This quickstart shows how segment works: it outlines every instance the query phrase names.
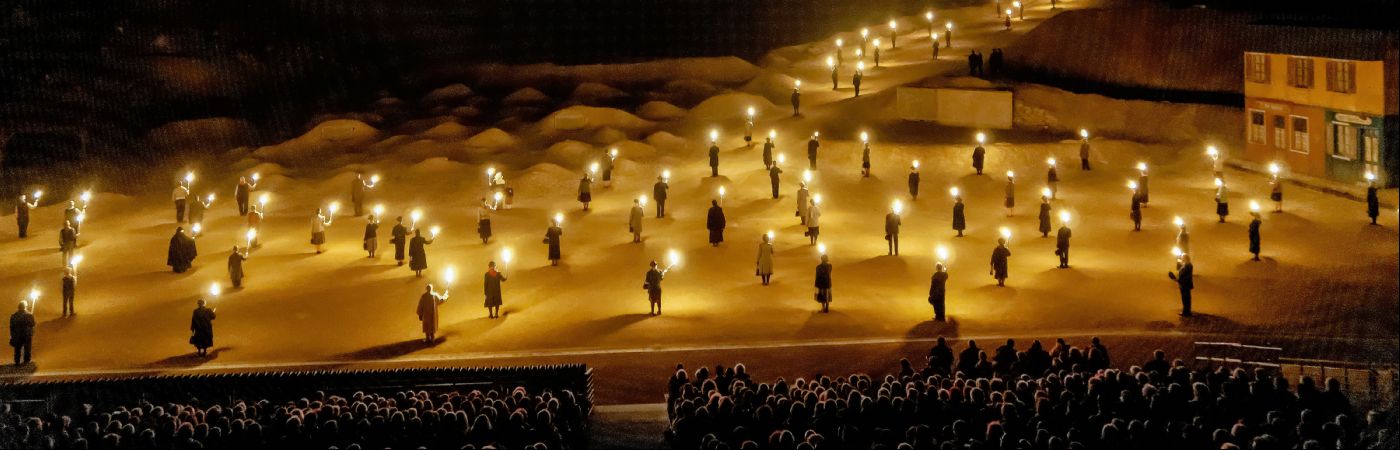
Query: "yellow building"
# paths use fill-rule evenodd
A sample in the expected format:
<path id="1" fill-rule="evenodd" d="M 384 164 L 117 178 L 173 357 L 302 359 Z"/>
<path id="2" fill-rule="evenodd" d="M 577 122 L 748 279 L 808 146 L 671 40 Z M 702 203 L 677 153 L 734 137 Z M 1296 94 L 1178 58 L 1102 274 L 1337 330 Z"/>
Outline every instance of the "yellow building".
<path id="1" fill-rule="evenodd" d="M 1395 166 L 1400 147 L 1397 143 L 1397 111 L 1397 51 L 1395 30 L 1384 30 L 1286 25 L 1252 24 L 1244 55 L 1245 131 L 1245 150 L 1234 156 L 1261 164 L 1280 162 L 1289 172 L 1347 183 L 1362 183 L 1366 172 L 1375 173 L 1384 185 L 1394 186 L 1400 173 Z"/>

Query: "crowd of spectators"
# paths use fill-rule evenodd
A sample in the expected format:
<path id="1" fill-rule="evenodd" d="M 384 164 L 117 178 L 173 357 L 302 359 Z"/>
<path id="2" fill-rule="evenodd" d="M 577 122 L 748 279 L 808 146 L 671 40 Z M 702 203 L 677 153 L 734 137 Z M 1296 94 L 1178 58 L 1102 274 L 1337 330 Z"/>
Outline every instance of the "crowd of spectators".
<path id="1" fill-rule="evenodd" d="M 76 414 L 24 417 L 16 414 L 8 404 L 0 406 L 0 448 L 128 449 L 133 448 L 318 448 L 322 449 L 461 448 L 562 449 L 583 447 L 586 410 L 571 391 L 532 393 L 519 387 L 509 390 L 432 392 L 406 391 L 388 395 L 361 392 L 345 397 L 318 392 L 309 397 L 283 402 L 234 400 L 226 403 L 204 403 L 195 399 L 181 403 L 150 403 L 104 408 L 87 405 Z"/>
<path id="2" fill-rule="evenodd" d="M 1396 448 L 1394 417 L 1374 410 L 1358 416 L 1337 380 L 1328 378 L 1321 388 L 1309 377 L 1302 377 L 1296 386 L 1273 371 L 1236 369 L 1195 370 L 1157 350 L 1152 360 L 1120 370 L 1111 365 L 1107 348 L 1096 338 L 1083 349 L 1059 340 L 1048 352 L 1038 340 L 1022 350 L 1010 339 L 989 354 L 971 341 L 957 353 L 940 337 L 920 369 L 902 359 L 897 373 L 878 378 L 860 374 L 756 382 L 744 366 L 704 368 L 689 372 L 679 365 L 669 383 L 667 440 L 677 449 L 776 449 L 780 450 L 857 449 L 1111 449 L 1246 448 L 1267 449 Z"/>

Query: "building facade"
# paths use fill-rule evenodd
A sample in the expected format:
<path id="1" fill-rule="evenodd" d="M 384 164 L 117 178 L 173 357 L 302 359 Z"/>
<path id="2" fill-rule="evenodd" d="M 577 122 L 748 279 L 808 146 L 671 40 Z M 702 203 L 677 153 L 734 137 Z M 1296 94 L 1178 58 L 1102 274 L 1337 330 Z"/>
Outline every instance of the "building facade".
<path id="1" fill-rule="evenodd" d="M 1365 173 L 1374 173 L 1383 185 L 1394 187 L 1400 175 L 1396 162 L 1400 149 L 1397 139 L 1400 123 L 1397 119 L 1397 60 L 1396 33 L 1392 30 L 1380 30 L 1252 24 L 1244 56 L 1244 94 L 1245 148 L 1233 156 L 1258 164 L 1279 163 L 1291 173 L 1326 179 L 1346 184 L 1365 183 Z"/>

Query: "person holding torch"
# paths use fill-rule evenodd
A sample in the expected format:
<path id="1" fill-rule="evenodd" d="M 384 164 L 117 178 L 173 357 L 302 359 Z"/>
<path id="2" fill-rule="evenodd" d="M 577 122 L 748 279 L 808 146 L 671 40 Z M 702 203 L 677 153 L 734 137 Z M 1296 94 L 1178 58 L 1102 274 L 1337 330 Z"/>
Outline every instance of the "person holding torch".
<path id="1" fill-rule="evenodd" d="M 356 217 L 363 215 L 363 206 L 366 199 L 367 191 L 371 190 L 376 187 L 379 179 L 377 175 L 373 176 L 368 180 L 364 179 L 364 172 L 357 171 L 355 174 L 355 179 L 351 181 L 351 197 L 354 215 Z"/>
<path id="2" fill-rule="evenodd" d="M 177 227 L 170 241 L 168 251 L 167 263 L 175 273 L 184 273 L 191 267 L 193 261 L 197 255 L 197 251 L 196 242 L 193 236 L 186 234 L 183 227 Z"/>
<path id="3" fill-rule="evenodd" d="M 598 169 L 598 163 L 593 163 L 588 171 L 584 172 L 579 182 L 578 189 L 578 200 L 583 206 L 583 211 L 589 211 L 592 198 L 591 191 L 594 177 Z"/>
<path id="4" fill-rule="evenodd" d="M 661 314 L 662 287 L 661 284 L 664 279 L 666 271 L 660 269 L 656 261 L 652 260 L 649 264 L 649 269 L 645 276 L 644 289 L 648 294 L 648 299 L 650 307 L 649 314 L 653 316 L 657 316 Z"/>
<path id="5" fill-rule="evenodd" d="M 916 160 L 912 163 L 908 177 L 908 188 L 911 200 L 916 201 L 919 193 L 920 183 L 920 162 Z"/>
<path id="6" fill-rule="evenodd" d="M 398 266 L 403 266 L 405 259 L 405 249 L 408 242 L 408 228 L 404 225 L 402 216 L 397 216 L 395 225 L 391 230 L 391 244 L 393 244 L 395 249 L 395 258 Z"/>
<path id="7" fill-rule="evenodd" d="M 1367 181 L 1366 201 L 1367 207 L 1367 214 L 1370 219 L 1372 225 L 1378 225 L 1377 219 L 1379 215 L 1380 209 L 1378 194 L 1378 188 L 1376 182 L 1376 175 L 1369 171 L 1364 174 Z"/>
<path id="8" fill-rule="evenodd" d="M 1001 236 L 998 240 L 998 245 L 994 250 L 991 257 L 990 268 L 990 273 L 997 281 L 997 287 L 1005 287 L 1005 281 L 1009 276 L 1009 258 L 1011 255 L 1008 244 L 1011 234 L 1009 228 L 1001 228 Z"/>
<path id="9" fill-rule="evenodd" d="M 424 340 L 425 344 L 431 344 L 435 341 L 439 320 L 439 307 L 449 299 L 452 272 L 449 269 L 447 283 L 449 289 L 444 291 L 440 294 L 435 291 L 433 284 L 427 284 L 425 291 L 420 297 L 417 307 L 416 312 L 421 324 L 421 329 L 425 336 Z"/>
<path id="10" fill-rule="evenodd" d="M 438 234 L 438 227 L 433 227 L 430 231 L 430 237 L 424 237 L 421 229 L 414 229 L 414 237 L 410 240 L 409 247 L 409 268 L 414 271 L 416 277 L 421 277 L 422 272 L 428 268 L 428 263 L 426 255 L 426 246 L 432 244 L 435 240 Z"/>
<path id="11" fill-rule="evenodd" d="M 1131 204 L 1130 217 L 1134 223 L 1134 232 L 1141 231 L 1142 215 L 1142 200 L 1137 183 L 1133 181 L 1129 181 L 1128 186 L 1131 192 Z"/>
<path id="12" fill-rule="evenodd" d="M 653 197 L 656 202 L 656 219 L 664 218 L 665 214 L 665 204 L 668 196 L 669 186 L 669 171 L 663 171 L 662 175 L 657 177 L 657 181 L 653 187 Z"/>
<path id="13" fill-rule="evenodd" d="M 73 222 L 69 221 L 65 221 L 64 227 L 60 230 L 59 237 L 59 245 L 62 258 L 65 262 L 71 259 L 78 245 L 78 233 Z"/>
<path id="14" fill-rule="evenodd" d="M 863 79 L 864 63 L 863 61 L 858 61 L 856 66 L 856 70 L 853 76 L 852 82 L 854 89 L 854 97 L 859 98 L 862 79 Z"/>
<path id="15" fill-rule="evenodd" d="M 1089 140 L 1089 133 L 1087 129 L 1080 129 L 1079 134 L 1081 138 L 1081 142 L 1079 150 L 1079 157 L 1081 160 L 1081 171 L 1091 171 L 1090 157 L 1092 149 Z"/>
<path id="16" fill-rule="evenodd" d="M 946 266 L 946 262 L 948 257 L 948 253 L 946 247 L 938 246 L 935 251 L 938 259 L 935 267 L 935 271 L 931 278 L 931 282 L 928 301 L 934 309 L 934 316 L 933 320 L 937 322 L 944 322 L 946 317 L 946 288 L 949 277 Z"/>
<path id="17" fill-rule="evenodd" d="M 800 114 L 801 84 L 801 80 L 795 80 L 793 89 L 790 97 L 790 101 L 793 108 L 793 117 L 798 117 Z"/>
<path id="18" fill-rule="evenodd" d="M 773 243 L 774 233 L 771 231 L 762 236 L 762 241 L 759 245 L 756 263 L 756 275 L 760 277 L 762 285 L 766 286 L 770 285 L 771 279 L 774 272 L 774 265 L 775 251 Z"/>
<path id="19" fill-rule="evenodd" d="M 1067 211 L 1060 211 L 1059 216 L 1062 225 L 1057 233 L 1056 250 L 1056 254 L 1059 258 L 1060 265 L 1057 267 L 1061 269 L 1069 269 L 1069 259 L 1070 241 L 1072 236 L 1072 232 L 1069 226 L 1070 220 L 1070 213 Z"/>
<path id="20" fill-rule="evenodd" d="M 499 208 L 499 202 L 493 202 L 482 196 L 477 212 L 478 222 L 478 234 L 484 244 L 487 244 L 493 235 L 492 218 L 491 213 Z"/>
<path id="21" fill-rule="evenodd" d="M 1143 207 L 1147 207 L 1150 202 L 1150 191 L 1149 184 L 1148 165 L 1144 162 L 1139 162 L 1137 168 L 1139 171 L 1139 178 L 1137 182 L 1137 190 L 1140 201 Z"/>
<path id="22" fill-rule="evenodd" d="M 212 193 L 204 197 L 195 197 L 192 202 L 188 203 L 188 214 L 189 223 L 194 224 L 202 224 L 207 210 L 212 204 L 216 196 Z"/>
<path id="23" fill-rule="evenodd" d="M 320 207 L 315 211 L 311 225 L 311 236 L 310 243 L 315 246 L 317 255 L 324 253 L 323 246 L 326 242 L 325 229 L 332 224 L 334 215 L 339 206 L 337 202 L 330 205 L 330 210 L 329 214 L 325 213 Z"/>
<path id="24" fill-rule="evenodd" d="M 862 178 L 869 178 L 871 173 L 870 146 L 868 132 L 861 132 L 860 136 L 862 143 Z"/>
<path id="25" fill-rule="evenodd" d="M 771 194 L 773 199 L 779 199 L 780 195 L 780 187 L 781 175 L 783 171 L 779 165 L 786 160 L 785 156 L 780 154 L 778 158 L 777 162 L 769 165 L 768 169 L 770 182 Z"/>
<path id="26" fill-rule="evenodd" d="M 710 139 L 710 145 L 708 153 L 709 157 L 709 166 L 712 171 L 711 179 L 719 176 L 719 163 L 720 149 L 717 144 L 718 134 L 718 130 L 711 130 L 709 135 Z"/>
<path id="27" fill-rule="evenodd" d="M 611 148 L 604 156 L 602 159 L 602 180 L 604 188 L 611 188 L 613 183 L 613 173 L 616 160 L 619 155 L 619 150 L 616 148 Z"/>
<path id="28" fill-rule="evenodd" d="M 32 344 L 36 323 L 33 313 L 34 307 L 38 299 L 38 290 L 30 290 L 30 300 L 20 302 L 16 312 L 10 316 L 10 335 L 9 344 L 14 348 L 14 364 L 16 368 L 31 363 L 32 349 Z"/>
<path id="29" fill-rule="evenodd" d="M 1224 171 L 1224 158 L 1216 146 L 1207 146 L 1207 155 L 1211 160 L 1215 178 L 1223 178 L 1224 176 L 1223 169 Z"/>
<path id="30" fill-rule="evenodd" d="M 718 200 L 712 200 L 712 204 L 707 213 L 707 223 L 706 227 L 709 233 L 709 243 L 714 247 L 718 247 L 724 240 L 724 232 L 727 224 L 725 215 L 723 209 L 720 205 Z"/>
<path id="31" fill-rule="evenodd" d="M 819 239 L 820 229 L 820 221 L 821 213 L 820 208 L 821 198 L 820 194 L 811 196 L 813 197 L 809 201 L 809 205 L 807 209 L 806 220 L 807 229 L 806 235 L 810 240 L 811 245 L 817 245 Z"/>
<path id="32" fill-rule="evenodd" d="M 832 288 L 833 284 L 832 279 L 833 266 L 829 263 L 829 258 L 825 251 L 824 245 L 820 251 L 820 262 L 816 269 L 814 286 L 816 290 L 815 300 L 822 305 L 821 313 L 829 313 L 829 304 L 833 301 Z"/>
<path id="33" fill-rule="evenodd" d="M 1052 157 L 1047 159 L 1047 186 L 1050 192 L 1050 199 L 1055 200 L 1057 199 L 1058 191 L 1058 186 L 1060 179 L 1058 175 L 1056 158 Z"/>
<path id="34" fill-rule="evenodd" d="M 1042 189 L 1042 203 L 1040 204 L 1038 217 L 1039 225 L 1038 229 L 1042 234 L 1042 238 L 1048 238 L 1048 234 L 1051 230 L 1051 209 L 1050 199 L 1051 193 L 1049 187 Z"/>
<path id="35" fill-rule="evenodd" d="M 1015 173 L 1012 171 L 1008 171 L 1006 175 L 1007 177 L 1007 181 L 1005 187 L 1005 200 L 1004 205 L 1006 209 L 1006 216 L 1011 218 L 1014 214 L 1015 200 Z"/>
<path id="36" fill-rule="evenodd" d="M 888 256 L 899 256 L 899 239 L 900 229 L 902 225 L 902 219 L 901 215 L 903 207 L 902 202 L 895 200 L 885 218 L 885 240 L 887 240 Z"/>
<path id="37" fill-rule="evenodd" d="M 75 305 L 77 274 L 77 267 L 83 259 L 81 255 L 76 255 L 65 263 L 62 279 L 62 298 L 63 308 L 62 317 L 76 316 Z"/>
<path id="38" fill-rule="evenodd" d="M 251 205 L 247 217 L 247 229 L 253 233 L 253 238 L 249 244 L 250 247 L 255 248 L 260 246 L 257 236 L 257 230 L 259 230 L 261 222 L 264 216 L 266 205 L 269 199 L 269 195 L 265 193 L 260 196 L 258 203 Z"/>
<path id="39" fill-rule="evenodd" d="M 43 191 L 36 191 L 33 195 L 32 199 L 28 194 L 21 194 L 15 208 L 18 231 L 18 236 L 21 240 L 27 238 L 31 210 L 38 207 L 39 201 Z"/>
<path id="40" fill-rule="evenodd" d="M 1179 315 L 1183 317 L 1191 317 L 1192 291 L 1194 288 L 1194 267 L 1191 261 L 1190 255 L 1178 247 L 1173 250 L 1177 257 L 1176 272 L 1168 272 L 1169 278 L 1177 283 L 1179 288 L 1182 307 L 1182 311 Z"/>
<path id="41" fill-rule="evenodd" d="M 172 195 L 177 221 L 177 223 L 185 223 L 186 204 L 190 191 L 189 185 L 193 182 L 194 176 L 193 172 L 188 172 L 182 182 L 178 183 L 173 190 Z"/>
<path id="42" fill-rule="evenodd" d="M 977 144 L 972 153 L 972 166 L 975 170 L 977 175 L 982 175 L 985 165 L 986 150 L 983 145 L 985 144 L 986 136 L 984 133 L 977 133 L 976 138 Z"/>
<path id="43" fill-rule="evenodd" d="M 1191 250 L 1190 235 L 1185 222 L 1180 216 L 1174 218 L 1173 222 L 1178 228 L 1178 233 L 1175 239 L 1175 247 L 1188 254 Z"/>
<path id="44" fill-rule="evenodd" d="M 957 187 L 952 187 L 950 192 L 955 202 L 952 214 L 952 227 L 957 233 L 957 237 L 964 237 L 964 233 L 967 227 L 965 211 L 965 205 Z"/>
<path id="45" fill-rule="evenodd" d="M 819 137 L 819 132 L 814 131 L 807 145 L 809 160 L 809 170 L 816 171 L 817 169 L 818 154 L 820 146 Z"/>
<path id="46" fill-rule="evenodd" d="M 753 145 L 753 133 L 756 117 L 756 111 L 754 107 L 751 106 L 746 109 L 746 122 L 744 140 L 747 148 L 751 149 Z"/>
<path id="47" fill-rule="evenodd" d="M 488 269 L 484 276 L 484 306 L 488 312 L 488 318 L 493 319 L 500 318 L 500 308 L 503 303 L 502 286 L 500 285 L 508 279 L 502 271 L 497 271 L 497 265 L 495 261 L 488 262 Z M 505 250 L 502 255 L 504 264 L 509 264 L 509 250 Z"/>
<path id="48" fill-rule="evenodd" d="M 385 208 L 381 205 L 376 205 L 367 219 L 363 235 L 363 242 L 362 247 L 367 253 L 367 258 L 375 258 L 377 254 L 378 240 L 378 231 L 380 224 L 380 219 Z"/>
<path id="49" fill-rule="evenodd" d="M 248 177 L 240 177 L 237 185 L 235 189 L 235 199 L 239 212 L 240 216 L 246 216 L 249 212 L 251 192 L 256 188 L 260 175 L 254 172 L 251 178 L 251 183 Z"/>
<path id="50" fill-rule="evenodd" d="M 552 220 L 542 242 L 548 246 L 548 258 L 551 262 L 551 266 L 558 266 L 559 262 L 562 258 L 561 247 L 562 230 L 563 214 L 557 214 Z"/>
<path id="51" fill-rule="evenodd" d="M 1279 213 L 1283 212 L 1283 180 L 1281 179 L 1280 166 L 1276 163 L 1271 163 L 1268 169 L 1271 176 L 1269 183 L 1270 189 L 1270 198 L 1274 203 L 1275 207 L 1274 212 Z"/>
<path id="52" fill-rule="evenodd" d="M 1215 198 L 1216 208 L 1216 213 L 1219 218 L 1219 223 L 1225 223 L 1230 213 L 1229 204 L 1229 192 L 1228 187 L 1223 178 L 1218 177 L 1214 179 L 1214 184 L 1216 188 Z"/>
<path id="53" fill-rule="evenodd" d="M 776 137 L 776 130 L 770 130 L 762 149 L 762 159 L 766 170 L 772 167 L 774 163 L 774 153 L 775 145 L 774 140 Z"/>
<path id="54" fill-rule="evenodd" d="M 839 66 L 838 61 L 828 57 L 827 62 L 830 72 L 830 76 L 833 88 L 833 92 L 839 89 L 839 72 L 838 68 Z M 838 51 L 838 57 L 840 54 L 838 49 Z"/>
<path id="55" fill-rule="evenodd" d="M 245 274 L 243 266 L 249 255 L 247 249 L 240 250 L 235 244 L 228 258 L 227 265 L 228 274 L 233 288 L 240 289 L 242 280 Z"/>

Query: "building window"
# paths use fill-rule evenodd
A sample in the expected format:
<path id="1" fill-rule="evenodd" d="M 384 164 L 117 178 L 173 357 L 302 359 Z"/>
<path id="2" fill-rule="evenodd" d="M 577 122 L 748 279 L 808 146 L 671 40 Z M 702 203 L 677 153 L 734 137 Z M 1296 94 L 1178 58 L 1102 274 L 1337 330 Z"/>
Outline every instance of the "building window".
<path id="1" fill-rule="evenodd" d="M 1355 160 L 1357 155 L 1358 137 L 1357 131 L 1352 127 L 1348 125 L 1340 123 L 1333 123 L 1334 144 L 1332 157 L 1347 160 Z"/>
<path id="2" fill-rule="evenodd" d="M 1269 55 L 1265 54 L 1251 53 L 1247 53 L 1246 58 L 1247 81 L 1258 83 L 1262 83 L 1266 84 L 1270 82 Z"/>
<path id="3" fill-rule="evenodd" d="M 1308 118 L 1300 116 L 1291 116 L 1292 134 L 1292 140 L 1290 148 L 1292 151 L 1305 154 L 1310 152 Z"/>
<path id="4" fill-rule="evenodd" d="M 1355 77 L 1356 73 L 1356 63 L 1351 61 L 1334 61 L 1327 61 L 1327 71 L 1328 75 L 1327 84 L 1327 90 L 1340 93 L 1356 93 L 1356 87 Z"/>
<path id="5" fill-rule="evenodd" d="M 1307 89 L 1312 87 L 1314 78 L 1313 74 L 1314 68 L 1313 60 L 1310 58 L 1290 57 L 1288 61 L 1289 69 L 1289 85 L 1294 87 Z"/>
<path id="6" fill-rule="evenodd" d="M 1250 123 L 1248 129 L 1248 139 L 1250 143 L 1257 144 L 1266 144 L 1265 113 L 1259 110 L 1250 110 Z"/>
<path id="7" fill-rule="evenodd" d="M 1288 133 L 1286 119 L 1284 116 L 1274 116 L 1273 125 L 1273 146 L 1280 149 L 1286 149 L 1288 146 Z"/>
<path id="8" fill-rule="evenodd" d="M 1369 165 L 1377 165 L 1381 162 L 1379 156 L 1380 150 L 1380 145 L 1377 130 L 1374 128 L 1361 128 L 1361 144 L 1363 149 L 1364 161 Z"/>

